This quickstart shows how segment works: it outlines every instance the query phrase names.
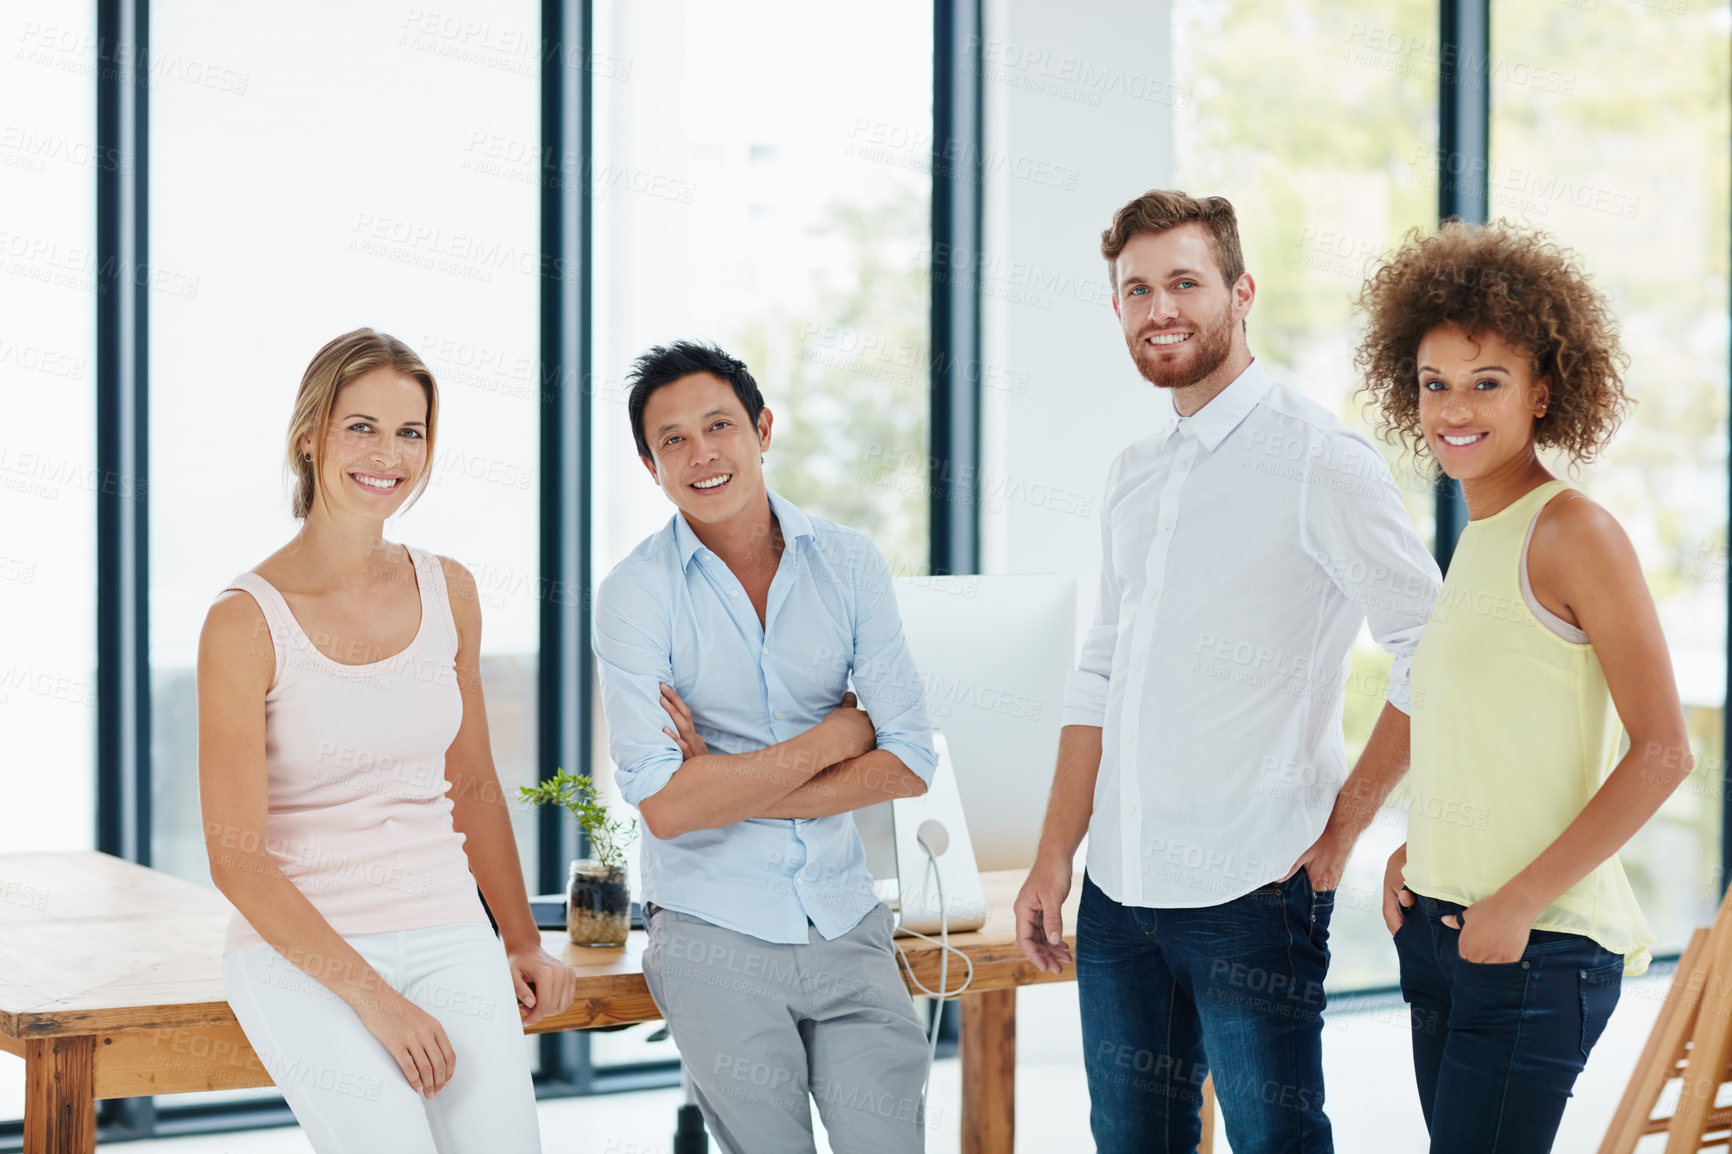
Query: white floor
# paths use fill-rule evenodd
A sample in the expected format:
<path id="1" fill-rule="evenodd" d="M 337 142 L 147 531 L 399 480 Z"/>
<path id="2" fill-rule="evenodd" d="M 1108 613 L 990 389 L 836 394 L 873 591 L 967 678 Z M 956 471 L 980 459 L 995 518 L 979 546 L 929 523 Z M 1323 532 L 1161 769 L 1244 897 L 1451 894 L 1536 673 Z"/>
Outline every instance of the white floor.
<path id="1" fill-rule="evenodd" d="M 1378 1011 L 1328 1014 L 1325 1047 L 1329 1108 L 1340 1154 L 1424 1154 L 1423 1126 L 1412 1085 L 1405 1008 L 1398 1006 Z M 1029 987 L 1019 993 L 1017 1149 L 1044 1154 L 1075 1154 L 1088 1148 L 1087 1107 L 1074 984 Z M 545 1154 L 669 1154 L 677 1089 L 544 1102 L 540 1109 Z M 1670 982 L 1669 974 L 1626 982 L 1620 1005 L 1578 1085 L 1555 1148 L 1558 1154 L 1588 1154 L 1596 1149 Z M 98 1149 L 129 1154 L 310 1154 L 311 1148 L 294 1128 L 216 1136 L 101 1145 Z M 950 1154 L 959 1150 L 959 1069 L 955 1060 L 941 1061 L 933 1074 L 928 1152 Z M 22 1089 L 21 1071 L 0 1070 L 0 1117 Z M 1217 1151 L 1229 1150 L 1223 1132 L 1217 1136 Z M 1657 1151 L 1664 1141 L 1649 1140 Z"/>

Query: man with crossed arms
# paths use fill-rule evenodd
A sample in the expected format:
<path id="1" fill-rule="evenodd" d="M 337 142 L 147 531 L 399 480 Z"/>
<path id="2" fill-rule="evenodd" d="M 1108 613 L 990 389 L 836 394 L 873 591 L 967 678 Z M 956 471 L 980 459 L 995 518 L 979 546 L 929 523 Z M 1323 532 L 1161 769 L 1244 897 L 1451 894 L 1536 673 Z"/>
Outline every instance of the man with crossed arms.
<path id="1" fill-rule="evenodd" d="M 644 819 L 645 977 L 689 1071 L 706 1124 L 726 1154 L 798 1154 L 815 1150 L 809 1102 L 815 1101 L 838 1154 L 912 1154 L 923 1149 L 927 1042 L 891 950 L 891 912 L 875 898 L 851 810 L 924 791 L 938 763 L 920 682 L 903 636 L 887 563 L 867 536 L 807 514 L 765 486 L 760 456 L 770 446 L 772 418 L 746 365 L 713 346 L 680 342 L 648 351 L 633 365 L 628 410 L 642 463 L 678 511 L 602 581 L 595 606 L 595 643 L 617 784 Z"/>

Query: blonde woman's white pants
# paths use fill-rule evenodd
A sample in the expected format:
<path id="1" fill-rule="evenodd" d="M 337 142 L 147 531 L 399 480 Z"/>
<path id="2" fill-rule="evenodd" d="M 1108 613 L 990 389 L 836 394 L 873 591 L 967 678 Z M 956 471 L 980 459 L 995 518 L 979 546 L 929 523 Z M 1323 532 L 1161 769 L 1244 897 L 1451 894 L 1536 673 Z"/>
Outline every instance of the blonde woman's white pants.
<path id="1" fill-rule="evenodd" d="M 426 1099 L 409 1085 L 398 1065 L 349 1006 L 267 944 L 228 953 L 223 964 L 225 994 L 245 1034 L 319 1154 L 540 1154 L 539 1129 L 526 1043 L 503 947 L 486 924 L 465 923 L 402 931 L 344 936 L 388 984 L 441 1022 L 456 1056 L 453 1074 L 438 1098 Z"/>

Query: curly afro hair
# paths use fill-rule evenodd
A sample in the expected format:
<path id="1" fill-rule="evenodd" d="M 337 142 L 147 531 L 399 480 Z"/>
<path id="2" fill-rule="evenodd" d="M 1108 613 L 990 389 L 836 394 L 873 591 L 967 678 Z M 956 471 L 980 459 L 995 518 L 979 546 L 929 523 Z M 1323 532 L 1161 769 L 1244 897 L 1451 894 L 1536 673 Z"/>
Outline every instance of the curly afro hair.
<path id="1" fill-rule="evenodd" d="M 1477 226 L 1450 220 L 1431 238 L 1410 229 L 1399 249 L 1368 278 L 1354 304 L 1367 315 L 1367 328 L 1354 361 L 1367 383 L 1363 388 L 1381 410 L 1380 434 L 1408 445 L 1418 458 L 1428 451 L 1420 424 L 1416 355 L 1421 340 L 1437 326 L 1454 325 L 1471 334 L 1491 332 L 1531 355 L 1535 377 L 1549 377 L 1550 391 L 1546 413 L 1535 421 L 1535 445 L 1559 448 L 1578 464 L 1592 460 L 1611 437 L 1631 402 L 1623 390 L 1622 371 L 1628 365 L 1609 304 L 1569 252 L 1540 232 L 1501 222 Z"/>

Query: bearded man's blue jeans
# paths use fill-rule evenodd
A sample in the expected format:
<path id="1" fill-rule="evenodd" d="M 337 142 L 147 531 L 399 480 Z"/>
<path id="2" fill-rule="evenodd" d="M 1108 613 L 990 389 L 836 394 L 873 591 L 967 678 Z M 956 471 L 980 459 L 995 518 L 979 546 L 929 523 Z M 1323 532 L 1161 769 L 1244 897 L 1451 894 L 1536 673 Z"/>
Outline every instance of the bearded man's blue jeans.
<path id="1" fill-rule="evenodd" d="M 1192 1154 L 1200 1140 L 1201 1087 L 1212 1070 L 1216 1097 L 1234 1154 L 1328 1154 L 1333 1150 L 1330 1124 L 1324 1110 L 1321 1032 L 1333 891 L 1314 892 L 1304 871 L 1217 906 L 1171 910 L 1121 905 L 1105 895 L 1085 874 L 1076 931 L 1078 983 L 1093 1135 L 1099 1154 Z"/>

